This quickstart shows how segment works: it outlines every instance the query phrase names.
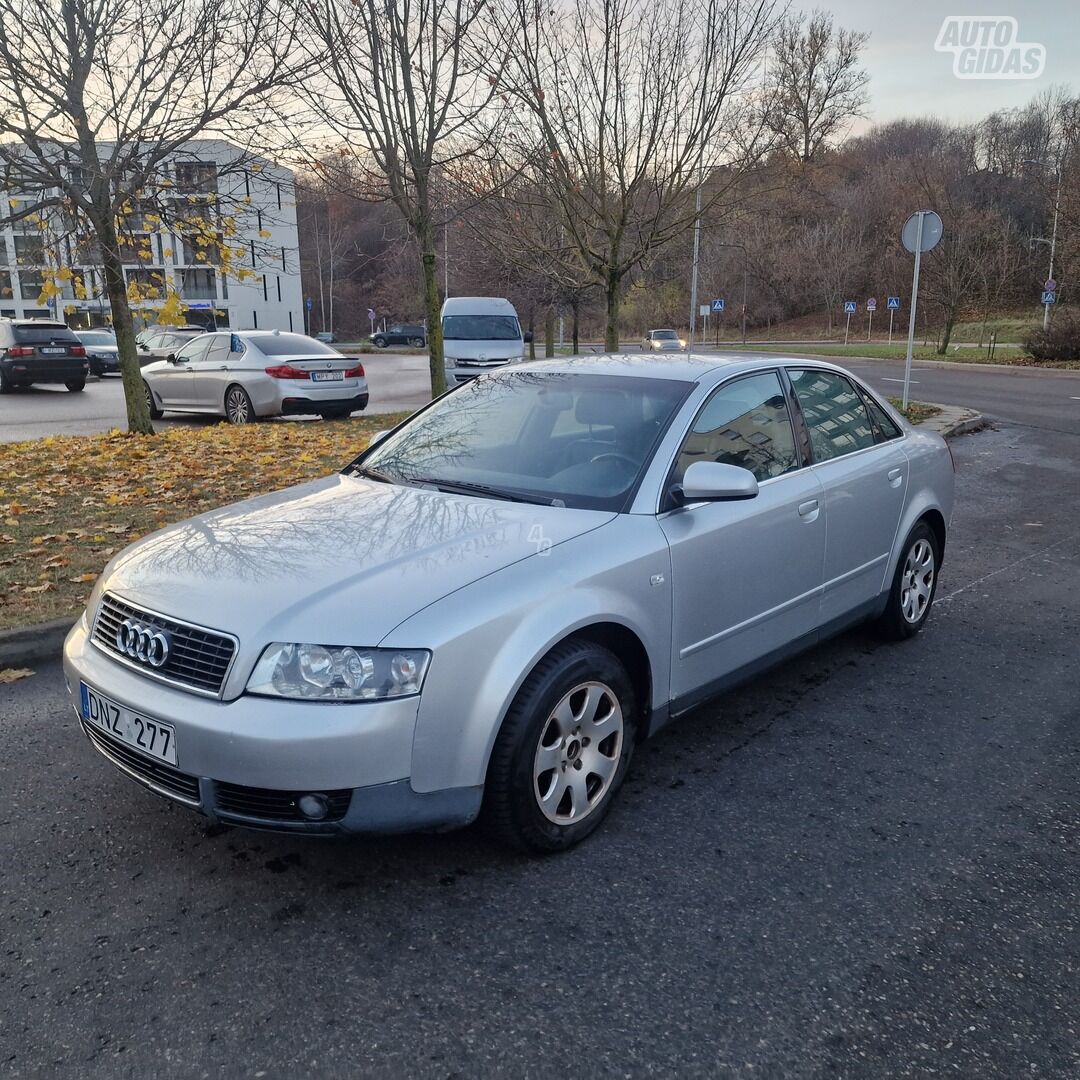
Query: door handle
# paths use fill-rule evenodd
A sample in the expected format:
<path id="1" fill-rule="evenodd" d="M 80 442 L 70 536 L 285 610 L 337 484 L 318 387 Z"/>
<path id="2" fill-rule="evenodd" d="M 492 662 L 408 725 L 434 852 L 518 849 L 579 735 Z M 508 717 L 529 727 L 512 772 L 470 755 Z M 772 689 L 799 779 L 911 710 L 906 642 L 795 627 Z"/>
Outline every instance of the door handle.
<path id="1" fill-rule="evenodd" d="M 890 470 L 887 475 L 890 483 L 894 486 L 898 484 L 902 477 L 903 473 L 901 468 L 897 467 Z"/>
<path id="2" fill-rule="evenodd" d="M 815 498 L 799 505 L 798 510 L 799 516 L 812 521 L 817 515 L 819 508 L 819 501 Z"/>
<path id="3" fill-rule="evenodd" d="M 230 368 L 226 365 L 220 365 L 218 368 L 219 371 L 228 371 Z"/>

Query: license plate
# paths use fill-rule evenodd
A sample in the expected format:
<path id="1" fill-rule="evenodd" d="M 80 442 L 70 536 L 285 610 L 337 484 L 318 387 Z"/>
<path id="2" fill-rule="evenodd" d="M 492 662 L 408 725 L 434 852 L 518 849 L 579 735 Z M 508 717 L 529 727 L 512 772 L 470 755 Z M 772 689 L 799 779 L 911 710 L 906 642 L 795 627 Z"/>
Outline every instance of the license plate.
<path id="1" fill-rule="evenodd" d="M 330 371 L 326 372 L 311 372 L 311 380 L 317 382 L 343 381 L 344 375 L 343 371 Z"/>
<path id="2" fill-rule="evenodd" d="M 66 354 L 68 350 L 64 347 L 41 347 L 39 351 L 45 355 L 55 355 Z"/>
<path id="3" fill-rule="evenodd" d="M 177 759 L 174 728 L 168 724 L 141 714 L 116 703 L 81 682 L 80 687 L 82 716 L 85 720 L 110 736 L 140 751 L 149 756 L 173 765 L 177 765 Z"/>

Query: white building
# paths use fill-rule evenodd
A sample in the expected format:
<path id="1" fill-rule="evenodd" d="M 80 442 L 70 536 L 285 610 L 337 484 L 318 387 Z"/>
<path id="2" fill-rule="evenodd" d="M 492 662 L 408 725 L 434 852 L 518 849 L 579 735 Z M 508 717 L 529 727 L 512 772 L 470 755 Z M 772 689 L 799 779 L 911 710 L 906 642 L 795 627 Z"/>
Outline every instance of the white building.
<path id="1" fill-rule="evenodd" d="M 167 169 L 169 187 L 155 190 L 155 215 L 136 210 L 130 215 L 122 246 L 126 279 L 152 295 L 136 304 L 136 329 L 155 322 L 169 289 L 174 289 L 189 309 L 183 319 L 216 327 L 304 330 L 305 320 L 300 274 L 294 173 L 282 166 L 246 155 L 220 139 L 191 142 Z M 0 317 L 63 317 L 72 326 L 107 325 L 110 313 L 99 259 L 91 244 L 83 244 L 59 226 L 59 210 L 53 228 L 47 211 L 44 225 L 27 220 L 0 227 Z M 186 212 L 226 218 L 236 233 L 221 242 L 232 248 L 231 273 L 223 273 L 213 245 L 195 244 L 177 223 Z M 39 301 L 44 283 L 59 266 L 74 271 L 57 298 L 45 305 Z M 5 202 L 14 209 L 22 193 L 6 193 Z M 174 213 L 158 214 L 163 205 Z"/>

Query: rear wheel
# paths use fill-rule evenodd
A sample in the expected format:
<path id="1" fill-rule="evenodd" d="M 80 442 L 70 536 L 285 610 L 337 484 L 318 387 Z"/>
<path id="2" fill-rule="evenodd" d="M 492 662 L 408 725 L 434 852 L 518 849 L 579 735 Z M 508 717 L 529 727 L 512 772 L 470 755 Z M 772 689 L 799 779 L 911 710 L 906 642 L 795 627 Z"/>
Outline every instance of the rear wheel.
<path id="1" fill-rule="evenodd" d="M 143 384 L 144 393 L 150 417 L 155 420 L 161 418 L 163 414 L 163 410 L 157 406 L 152 392 L 149 386 L 144 379 Z"/>
<path id="2" fill-rule="evenodd" d="M 409 343 L 412 347 L 417 348 L 422 348 L 424 345 L 424 339 L 418 337 L 410 339 Z"/>
<path id="3" fill-rule="evenodd" d="M 225 397 L 225 410 L 228 421 L 233 424 L 245 424 L 255 422 L 256 418 L 251 400 L 244 388 L 238 385 L 233 385 L 228 388 Z"/>
<path id="4" fill-rule="evenodd" d="M 913 528 L 902 549 L 885 611 L 877 621 L 877 626 L 882 635 L 889 640 L 903 640 L 917 634 L 929 616 L 937 586 L 937 574 L 940 563 L 940 547 L 936 534 L 924 520 Z"/>
<path id="5" fill-rule="evenodd" d="M 600 825 L 626 775 L 635 740 L 638 706 L 630 679 L 619 660 L 609 651 L 588 641 L 570 641 L 554 648 L 529 675 L 510 708 L 493 749 L 486 780 L 482 818 L 489 833 L 510 846 L 544 852 L 561 851 L 581 841 Z"/>
<path id="6" fill-rule="evenodd" d="M 72 392 L 80 392 L 84 390 L 85 386 L 85 379 L 81 380 L 74 380 L 66 382 L 67 389 Z"/>
<path id="7" fill-rule="evenodd" d="M 17 384 L 4 369 L 0 366 L 0 393 L 8 393 L 13 392 Z"/>
<path id="8" fill-rule="evenodd" d="M 376 347 L 381 348 L 386 348 L 388 343 L 384 337 L 379 336 L 373 339 L 373 343 Z"/>

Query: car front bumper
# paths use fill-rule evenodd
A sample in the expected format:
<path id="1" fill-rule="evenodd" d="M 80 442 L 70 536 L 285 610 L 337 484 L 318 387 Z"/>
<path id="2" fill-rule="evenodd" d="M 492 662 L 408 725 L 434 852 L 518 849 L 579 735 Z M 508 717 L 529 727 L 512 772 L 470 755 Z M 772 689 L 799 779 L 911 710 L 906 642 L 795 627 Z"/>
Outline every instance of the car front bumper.
<path id="1" fill-rule="evenodd" d="M 212 699 L 163 685 L 121 665 L 89 640 L 84 619 L 70 631 L 64 647 L 65 678 L 81 728 L 95 748 L 130 778 L 160 795 L 219 821 L 260 829 L 310 833 L 393 832 L 464 826 L 479 813 L 481 787 L 419 793 L 412 790 L 409 779 L 418 697 L 382 702 L 339 704 L 281 700 L 245 695 L 231 701 Z M 169 765 L 107 735 L 81 718 L 80 682 L 122 705 L 173 726 L 178 763 Z M 322 795 L 330 811 L 322 819 L 305 818 L 297 802 L 304 793 Z"/>

